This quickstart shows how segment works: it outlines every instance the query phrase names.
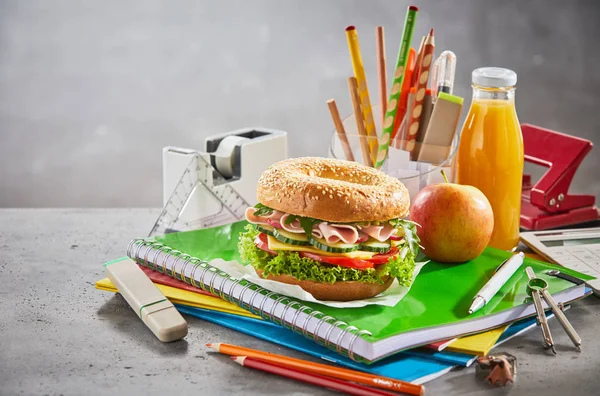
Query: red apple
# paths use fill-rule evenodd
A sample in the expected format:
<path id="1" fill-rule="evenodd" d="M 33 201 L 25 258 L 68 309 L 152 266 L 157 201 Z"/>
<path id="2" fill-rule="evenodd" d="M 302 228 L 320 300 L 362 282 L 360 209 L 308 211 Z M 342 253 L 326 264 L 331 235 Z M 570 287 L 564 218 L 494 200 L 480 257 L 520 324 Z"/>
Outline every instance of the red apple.
<path id="1" fill-rule="evenodd" d="M 492 208 L 486 196 L 476 187 L 451 183 L 441 183 L 424 187 L 415 197 L 410 208 L 410 219 L 420 225 L 417 229 L 417 233 L 420 239 L 420 243 L 423 247 L 423 253 L 435 261 L 452 263 L 463 262 L 476 258 L 481 254 L 490 241 L 494 223 L 494 218 Z"/>

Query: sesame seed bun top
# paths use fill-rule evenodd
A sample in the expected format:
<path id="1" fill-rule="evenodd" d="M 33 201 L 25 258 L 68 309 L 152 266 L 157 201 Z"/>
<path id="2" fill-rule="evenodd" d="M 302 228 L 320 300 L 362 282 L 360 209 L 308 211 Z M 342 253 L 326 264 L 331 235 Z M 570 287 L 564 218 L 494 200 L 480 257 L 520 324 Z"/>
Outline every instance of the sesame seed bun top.
<path id="1" fill-rule="evenodd" d="M 354 162 L 336 159 L 312 157 L 302 157 L 283 160 L 274 164 L 264 171 L 258 182 L 257 195 L 258 201 L 269 207 L 286 213 L 333 222 L 386 221 L 391 219 L 404 217 L 408 214 L 410 199 L 407 188 L 397 179 L 387 175 L 382 171 Z"/>

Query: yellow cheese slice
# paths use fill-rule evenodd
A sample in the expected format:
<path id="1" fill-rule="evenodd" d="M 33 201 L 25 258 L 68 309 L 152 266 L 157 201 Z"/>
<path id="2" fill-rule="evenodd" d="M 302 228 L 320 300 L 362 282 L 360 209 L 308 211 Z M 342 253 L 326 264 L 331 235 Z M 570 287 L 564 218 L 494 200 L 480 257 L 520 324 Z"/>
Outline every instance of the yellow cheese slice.
<path id="1" fill-rule="evenodd" d="M 403 239 L 399 240 L 396 240 L 398 241 L 392 240 L 390 242 L 392 247 L 397 247 L 404 244 L 405 242 L 405 240 Z"/>
<path id="2" fill-rule="evenodd" d="M 332 253 L 321 250 L 311 246 L 302 246 L 287 244 L 282 242 L 271 236 L 267 236 L 268 240 L 268 249 L 276 251 L 300 251 L 312 253 L 317 254 L 324 256 L 341 256 L 350 258 L 363 259 L 369 259 L 373 257 L 376 253 L 373 252 L 361 251 L 360 250 L 346 253 Z"/>

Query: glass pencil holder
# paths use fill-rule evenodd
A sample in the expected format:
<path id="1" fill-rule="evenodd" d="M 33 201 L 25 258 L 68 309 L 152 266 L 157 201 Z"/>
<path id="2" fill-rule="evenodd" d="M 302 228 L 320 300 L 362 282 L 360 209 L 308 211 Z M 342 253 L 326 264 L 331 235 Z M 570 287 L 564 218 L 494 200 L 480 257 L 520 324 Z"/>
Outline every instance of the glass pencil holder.
<path id="1" fill-rule="evenodd" d="M 412 199 L 420 190 L 429 185 L 444 182 L 442 171 L 443 170 L 449 182 L 455 181 L 456 165 L 456 155 L 458 147 L 459 137 L 458 130 L 455 134 L 450 145 L 438 145 L 425 143 L 409 142 L 400 138 L 403 129 L 401 125 L 395 138 L 390 143 L 387 157 L 379 169 L 387 174 L 400 180 L 407 188 Z M 382 125 L 382 118 L 380 109 L 378 105 L 372 107 L 378 137 L 370 137 L 359 134 L 354 114 L 348 115 L 342 122 L 346 134 L 341 134 L 335 129 L 333 130 L 327 156 L 338 159 L 352 160 L 371 167 L 375 162 L 381 138 Z M 408 147 L 413 147 L 409 152 Z"/>

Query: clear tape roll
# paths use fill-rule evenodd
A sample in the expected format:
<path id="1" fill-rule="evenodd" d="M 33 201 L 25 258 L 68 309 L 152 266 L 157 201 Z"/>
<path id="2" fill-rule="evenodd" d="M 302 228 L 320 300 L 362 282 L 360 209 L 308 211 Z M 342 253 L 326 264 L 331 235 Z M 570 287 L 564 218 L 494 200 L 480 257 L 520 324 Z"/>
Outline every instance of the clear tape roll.
<path id="1" fill-rule="evenodd" d="M 232 135 L 224 138 L 219 144 L 216 151 L 213 154 L 215 158 L 215 166 L 218 172 L 225 178 L 230 178 L 233 176 L 234 162 L 234 149 L 239 143 L 249 141 L 250 139 L 240 136 Z"/>

